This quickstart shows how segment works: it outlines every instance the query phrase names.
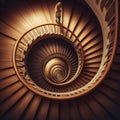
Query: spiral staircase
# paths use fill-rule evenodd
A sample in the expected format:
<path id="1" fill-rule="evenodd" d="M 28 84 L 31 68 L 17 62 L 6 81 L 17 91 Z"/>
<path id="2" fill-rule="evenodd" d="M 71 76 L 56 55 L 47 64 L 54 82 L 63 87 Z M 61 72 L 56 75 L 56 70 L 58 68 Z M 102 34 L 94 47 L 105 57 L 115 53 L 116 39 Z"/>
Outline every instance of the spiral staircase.
<path id="1" fill-rule="evenodd" d="M 13 0 L 4 0 L 0 2 L 0 120 L 120 120 L 120 53 L 120 34 L 118 30 L 120 24 L 118 18 L 119 18 L 118 7 L 120 3 L 118 0 L 71 0 L 71 2 L 64 0 L 61 1 L 62 5 L 62 14 L 60 23 L 56 23 L 55 8 L 55 4 L 60 1 L 54 0 L 19 0 L 21 1 Z"/>

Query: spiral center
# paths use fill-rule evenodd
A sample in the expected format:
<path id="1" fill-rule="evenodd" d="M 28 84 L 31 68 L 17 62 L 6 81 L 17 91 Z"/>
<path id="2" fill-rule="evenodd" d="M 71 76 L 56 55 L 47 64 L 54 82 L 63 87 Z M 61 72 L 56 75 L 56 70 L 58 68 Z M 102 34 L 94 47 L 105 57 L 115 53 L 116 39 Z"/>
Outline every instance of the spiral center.
<path id="1" fill-rule="evenodd" d="M 43 71 L 44 75 L 48 81 L 53 83 L 60 84 L 65 82 L 68 77 L 70 70 L 68 66 L 68 65 L 64 59 L 57 57 L 55 58 L 53 58 L 49 60 L 46 62 L 44 68 L 43 66 Z"/>
<path id="2" fill-rule="evenodd" d="M 28 74 L 35 84 L 39 86 L 41 88 L 48 89 L 48 85 L 51 89 L 53 86 L 57 89 L 61 89 L 61 87 L 65 87 L 65 85 L 67 85 L 73 82 L 77 77 L 81 71 L 82 65 L 82 57 L 81 46 L 79 45 L 74 45 L 70 40 L 65 37 L 61 35 L 47 35 L 49 36 L 45 36 L 42 38 L 37 38 L 36 42 L 33 42 L 29 49 L 28 50 L 26 56 L 26 66 L 29 74 Z"/>

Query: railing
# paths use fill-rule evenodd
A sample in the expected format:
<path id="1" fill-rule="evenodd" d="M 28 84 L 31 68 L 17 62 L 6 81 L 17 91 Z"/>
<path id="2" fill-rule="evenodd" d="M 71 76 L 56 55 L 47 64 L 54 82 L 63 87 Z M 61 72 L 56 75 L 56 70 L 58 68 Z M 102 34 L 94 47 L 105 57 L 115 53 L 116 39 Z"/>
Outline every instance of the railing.
<path id="1" fill-rule="evenodd" d="M 13 57 L 13 62 L 15 69 L 15 70 L 17 73 L 17 74 L 24 84 L 25 83 L 28 87 L 30 86 L 28 85 L 33 86 L 29 88 L 33 90 L 34 87 L 38 92 L 38 93 L 40 92 L 45 94 L 49 94 L 53 96 L 63 96 L 62 93 L 51 92 L 46 90 L 39 87 L 34 83 L 30 77 L 28 72 L 26 68 L 25 59 L 25 54 L 28 53 L 30 48 L 37 42 L 42 39 L 49 37 L 57 37 L 64 38 L 72 43 L 73 43 L 73 47 L 75 48 L 78 58 L 78 67 L 76 72 L 73 78 L 72 77 L 70 81 L 69 79 L 69 83 L 76 79 L 80 73 L 82 69 L 84 60 L 83 58 L 83 54 L 82 47 L 80 42 L 77 38 L 70 30 L 63 26 L 56 24 L 46 24 L 34 28 L 30 30 L 21 37 L 22 38 L 18 40 L 15 47 Z"/>
<path id="2" fill-rule="evenodd" d="M 116 48 L 117 42 L 118 20 L 118 0 L 113 0 L 109 5 L 109 0 L 103 1 L 105 0 L 92 0 L 88 1 L 90 0 L 85 0 L 86 2 L 92 10 L 93 10 L 97 17 L 101 25 L 103 36 L 103 54 L 101 64 L 97 73 L 92 80 L 88 83 L 88 87 L 92 85 L 93 84 L 99 84 L 100 81 L 104 79 L 104 78 L 108 72 L 112 63 Z M 92 89 L 94 86 L 91 88 Z M 88 89 L 87 87 L 86 89 Z"/>

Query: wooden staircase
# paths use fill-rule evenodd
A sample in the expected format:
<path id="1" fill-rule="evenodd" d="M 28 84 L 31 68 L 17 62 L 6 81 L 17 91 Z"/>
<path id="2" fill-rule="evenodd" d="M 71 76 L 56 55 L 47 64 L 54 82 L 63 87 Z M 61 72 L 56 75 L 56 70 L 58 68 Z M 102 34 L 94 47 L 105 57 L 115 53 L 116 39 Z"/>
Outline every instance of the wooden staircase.
<path id="1" fill-rule="evenodd" d="M 64 0 L 62 2 L 63 6 L 62 25 L 62 32 L 60 27 L 55 21 L 54 5 L 56 4 L 56 0 L 37 0 L 31 1 L 20 0 L 22 1 L 11 0 L 11 4 L 8 2 L 4 3 L 0 3 L 0 120 L 66 120 L 120 120 L 120 113 L 119 115 L 120 108 L 120 74 L 120 33 L 118 33 L 118 0 L 113 0 L 111 3 L 111 0 L 90 0 L 94 3 L 93 8 L 89 0 L 81 1 L 79 0 L 68 2 Z M 75 81 L 70 87 L 64 87 L 64 91 L 71 91 L 80 88 L 90 82 L 95 76 L 100 74 L 100 79 L 101 79 L 93 89 L 86 92 L 86 94 L 75 95 L 75 98 L 73 97 L 64 100 L 64 99 L 46 97 L 36 92 L 25 84 L 20 78 L 16 72 L 13 61 L 13 55 L 15 48 L 14 48 L 16 44 L 26 33 L 30 34 L 29 35 L 28 40 L 37 38 L 35 32 L 39 36 L 51 34 L 61 35 L 68 36 L 67 39 L 73 39 L 72 35 L 74 35 L 80 43 L 82 47 L 84 60 L 83 67 L 78 78 L 76 83 Z M 100 18 L 102 14 L 107 16 L 102 16 L 106 18 L 105 24 Z M 107 30 L 106 23 L 108 23 L 109 31 L 103 31 L 103 28 Z M 94 15 L 98 12 L 103 12 L 100 16 Z M 37 31 L 38 26 L 42 26 L 43 30 L 42 32 L 41 28 Z M 51 89 L 50 86 L 45 84 L 47 89 Z M 107 34 L 110 41 L 105 40 Z M 96 10 L 96 13 L 92 12 L 93 9 Z M 101 28 L 102 23 L 106 25 Z M 98 7 L 100 11 L 97 11 L 96 7 Z M 38 60 L 35 57 L 34 61 Z M 34 30 L 29 33 L 30 30 Z M 101 60 L 103 64 L 101 66 Z M 103 70 L 101 73 L 101 68 Z M 53 91 L 55 90 L 53 86 Z"/>

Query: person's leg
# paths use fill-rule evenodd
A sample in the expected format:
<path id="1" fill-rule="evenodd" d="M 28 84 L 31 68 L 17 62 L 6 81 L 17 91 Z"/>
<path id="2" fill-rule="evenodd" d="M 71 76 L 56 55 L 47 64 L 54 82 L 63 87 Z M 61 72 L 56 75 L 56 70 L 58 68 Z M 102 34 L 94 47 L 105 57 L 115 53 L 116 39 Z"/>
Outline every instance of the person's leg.
<path id="1" fill-rule="evenodd" d="M 60 23 L 60 19 L 61 17 L 59 15 L 58 20 L 59 24 Z"/>

